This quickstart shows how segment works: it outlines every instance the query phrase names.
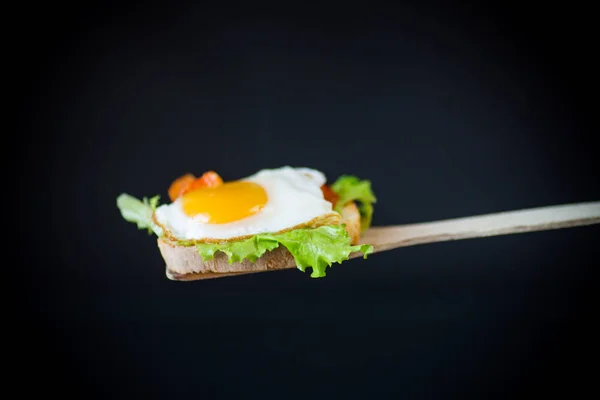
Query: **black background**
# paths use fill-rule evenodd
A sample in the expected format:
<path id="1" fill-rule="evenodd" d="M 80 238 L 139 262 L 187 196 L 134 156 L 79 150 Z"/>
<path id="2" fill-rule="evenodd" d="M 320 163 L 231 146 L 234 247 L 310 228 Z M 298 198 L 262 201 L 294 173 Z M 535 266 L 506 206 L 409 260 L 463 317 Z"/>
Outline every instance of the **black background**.
<path id="1" fill-rule="evenodd" d="M 518 393 L 574 392 L 589 386 L 594 334 L 587 305 L 592 299 L 591 267 L 598 258 L 598 226 L 417 246 L 384 253 L 331 268 L 326 279 L 317 280 L 293 270 L 190 283 L 169 282 L 154 239 L 122 220 L 114 200 L 123 191 L 139 197 L 160 194 L 166 202 L 169 182 L 182 173 L 214 170 L 230 181 L 261 169 L 287 165 L 319 168 L 332 180 L 346 172 L 372 181 L 377 197 L 374 225 L 411 223 L 523 208 L 600 199 L 594 143 L 597 83 L 591 12 L 575 3 L 507 6 L 423 2 L 386 9 L 348 4 L 336 8 L 290 2 L 284 10 L 187 5 L 115 3 L 46 6 L 14 13 L 19 24 L 16 63 L 20 86 L 16 156 L 19 160 L 17 189 L 30 204 L 16 232 L 44 240 L 17 240 L 22 252 L 17 270 L 25 289 L 17 301 L 26 307 L 18 323 L 27 333 L 16 370 L 32 377 L 44 391 L 103 398 L 252 397 L 256 395 L 350 397 L 387 394 L 419 398 L 501 397 Z"/>

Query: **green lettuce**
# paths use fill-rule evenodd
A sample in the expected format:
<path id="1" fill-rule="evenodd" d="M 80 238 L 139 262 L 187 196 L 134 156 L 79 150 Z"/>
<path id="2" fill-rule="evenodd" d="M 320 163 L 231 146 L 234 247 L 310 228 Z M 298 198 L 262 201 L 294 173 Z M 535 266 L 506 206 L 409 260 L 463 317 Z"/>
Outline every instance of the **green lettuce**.
<path id="1" fill-rule="evenodd" d="M 351 201 L 356 201 L 359 203 L 358 208 L 361 215 L 361 226 L 363 232 L 370 227 L 373 214 L 373 203 L 376 203 L 376 198 L 372 190 L 370 180 L 361 180 L 355 176 L 349 175 L 342 175 L 331 185 L 331 189 L 339 195 L 340 197 L 336 204 L 335 211 L 340 212 L 347 203 Z"/>
<path id="2" fill-rule="evenodd" d="M 159 204 L 160 196 L 158 195 L 151 198 L 144 197 L 142 201 L 128 194 L 124 193 L 117 197 L 117 206 L 119 209 L 123 218 L 127 221 L 137 224 L 138 229 L 147 229 L 149 234 L 155 233 L 158 237 L 162 235 L 162 229 L 153 222 L 152 216 Z"/>
<path id="3" fill-rule="evenodd" d="M 196 244 L 196 249 L 204 260 L 212 260 L 216 252 L 220 251 L 226 254 L 230 264 L 246 259 L 253 262 L 267 252 L 275 249 L 281 244 L 293 255 L 298 269 L 304 273 L 307 267 L 312 267 L 311 278 L 326 277 L 326 268 L 335 263 L 341 263 L 349 258 L 350 253 L 361 252 L 364 258 L 374 250 L 372 245 L 351 245 L 351 240 L 344 225 L 330 225 L 312 229 L 298 229 L 280 234 L 258 234 L 249 239 L 235 242 L 218 244 Z"/>

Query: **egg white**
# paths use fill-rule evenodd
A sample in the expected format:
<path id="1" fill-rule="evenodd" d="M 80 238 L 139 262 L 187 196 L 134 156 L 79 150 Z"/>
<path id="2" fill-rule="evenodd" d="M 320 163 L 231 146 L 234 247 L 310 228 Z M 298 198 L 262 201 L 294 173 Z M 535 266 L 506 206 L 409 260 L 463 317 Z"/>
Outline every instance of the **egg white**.
<path id="1" fill-rule="evenodd" d="M 155 220 L 163 229 L 168 237 L 179 240 L 208 241 L 212 242 L 243 238 L 262 233 L 276 233 L 304 226 L 314 227 L 328 224 L 339 223 L 340 215 L 332 209 L 332 204 L 324 198 L 320 188 L 326 181 L 325 175 L 320 171 L 308 168 L 295 168 L 287 166 L 281 168 L 271 169 L 264 169 L 251 176 L 241 179 L 259 184 L 266 192 L 268 199 L 264 207 L 256 214 L 233 222 L 222 224 L 207 224 L 199 218 L 193 218 L 187 215 L 182 209 L 181 198 L 176 199 L 173 203 L 163 205 L 157 208 L 154 215 Z"/>

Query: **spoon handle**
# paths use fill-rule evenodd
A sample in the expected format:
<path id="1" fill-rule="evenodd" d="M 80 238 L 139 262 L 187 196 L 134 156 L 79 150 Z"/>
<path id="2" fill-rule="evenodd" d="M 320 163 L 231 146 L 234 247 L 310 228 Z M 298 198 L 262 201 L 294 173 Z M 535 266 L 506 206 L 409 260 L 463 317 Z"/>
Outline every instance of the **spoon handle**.
<path id="1" fill-rule="evenodd" d="M 364 233 L 361 242 L 372 244 L 375 252 L 380 252 L 406 246 L 454 240 L 485 237 L 518 233 L 566 228 L 600 223 L 600 201 L 551 206 L 471 216 L 467 217 L 406 225 L 373 227 Z M 353 254 L 353 258 L 361 255 Z"/>

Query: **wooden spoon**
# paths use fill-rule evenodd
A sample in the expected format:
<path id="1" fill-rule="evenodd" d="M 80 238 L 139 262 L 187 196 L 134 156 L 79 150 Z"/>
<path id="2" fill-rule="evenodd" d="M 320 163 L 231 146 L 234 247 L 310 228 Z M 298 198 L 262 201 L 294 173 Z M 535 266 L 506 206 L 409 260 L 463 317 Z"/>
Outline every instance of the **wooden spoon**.
<path id="1" fill-rule="evenodd" d="M 374 254 L 406 246 L 455 240 L 503 235 L 510 234 L 566 228 L 600 223 L 600 201 L 551 206 L 449 219 L 431 222 L 403 225 L 373 227 L 364 232 L 361 238 L 361 243 L 373 244 Z M 166 270 L 168 279 L 187 281 L 206 279 L 254 273 L 263 271 L 224 273 L 206 273 L 178 275 Z M 288 264 L 268 271 L 297 268 L 292 259 Z M 350 258 L 362 257 L 362 253 L 352 253 Z"/>

